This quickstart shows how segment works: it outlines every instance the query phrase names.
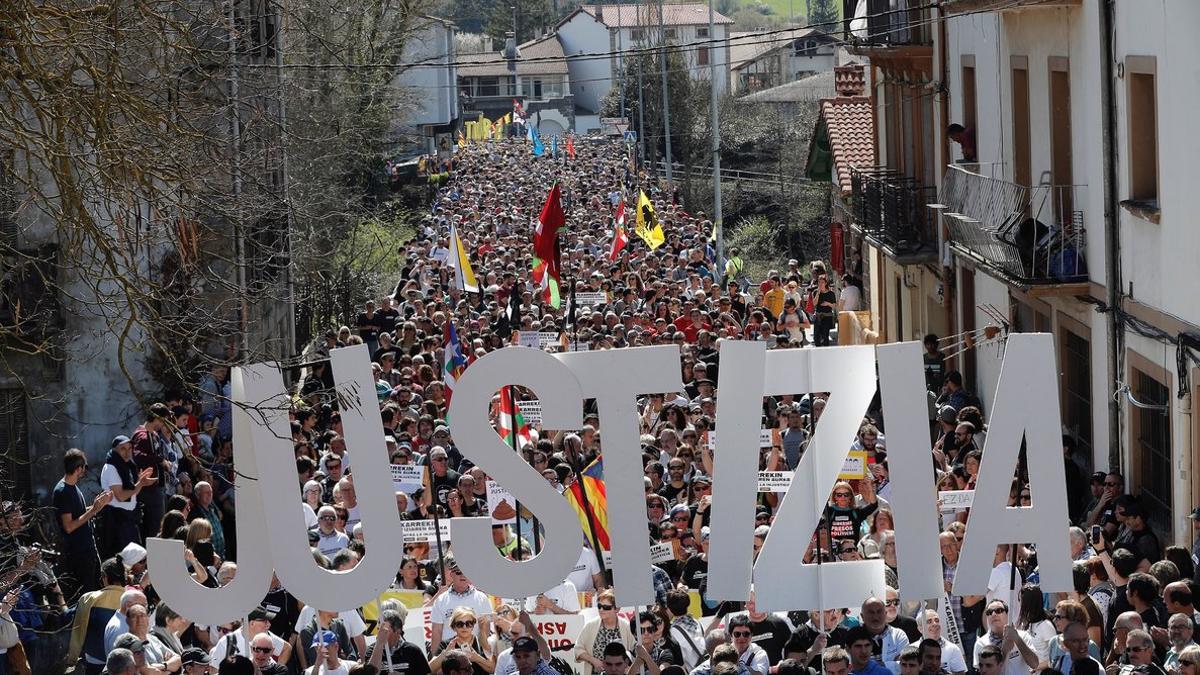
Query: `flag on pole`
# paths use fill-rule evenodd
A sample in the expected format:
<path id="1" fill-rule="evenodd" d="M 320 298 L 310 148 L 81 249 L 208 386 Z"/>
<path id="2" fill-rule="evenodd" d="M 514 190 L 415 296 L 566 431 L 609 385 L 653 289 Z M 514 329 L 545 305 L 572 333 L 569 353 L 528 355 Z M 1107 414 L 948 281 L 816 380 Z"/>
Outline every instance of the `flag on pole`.
<path id="1" fill-rule="evenodd" d="M 609 261 L 615 261 L 623 249 L 628 243 L 629 239 L 627 231 L 625 227 L 626 219 L 626 209 L 623 197 L 617 207 L 614 217 L 614 233 L 609 255 Z"/>
<path id="2" fill-rule="evenodd" d="M 606 490 L 603 478 L 603 461 L 601 455 L 584 469 L 565 493 L 577 515 L 583 531 L 591 543 L 592 549 L 597 552 L 610 549 L 610 542 L 607 518 Z"/>
<path id="3" fill-rule="evenodd" d="M 471 267 L 464 248 L 455 226 L 452 224 L 450 228 L 450 249 L 449 261 L 455 276 L 455 284 L 458 289 L 466 292 L 479 293 L 477 280 Z"/>
<path id="4" fill-rule="evenodd" d="M 557 135 L 553 136 L 552 135 L 551 150 L 552 157 L 557 158 L 558 156 L 558 144 Z"/>
<path id="5" fill-rule="evenodd" d="M 521 123 L 525 123 L 526 116 L 522 106 L 516 98 L 512 99 L 513 107 L 512 115 L 515 121 Z"/>
<path id="6" fill-rule="evenodd" d="M 559 286 L 559 278 L 555 266 L 551 265 L 549 261 L 534 257 L 531 262 L 532 268 L 532 279 L 538 284 L 542 300 L 556 309 L 561 305 Z"/>
<path id="7" fill-rule="evenodd" d="M 443 349 L 444 353 L 444 379 L 445 389 L 444 396 L 448 410 L 456 381 L 460 378 L 467 365 L 452 321 L 447 320 L 445 324 Z"/>
<path id="8" fill-rule="evenodd" d="M 545 152 L 545 147 L 539 135 L 535 132 L 532 137 L 533 139 L 533 144 L 532 153 L 536 156 L 542 156 Z"/>
<path id="9" fill-rule="evenodd" d="M 517 436 L 517 446 L 518 450 L 533 443 L 533 437 L 531 429 L 515 402 L 516 398 L 510 386 L 501 387 L 498 412 L 499 432 L 502 439 L 511 446 L 512 442 L 510 435 L 516 428 Z"/>
<path id="10" fill-rule="evenodd" d="M 637 208 L 635 233 L 653 250 L 665 243 L 665 235 L 651 203 L 644 191 L 640 191 Z"/>
<path id="11" fill-rule="evenodd" d="M 569 158 L 574 159 L 576 155 L 576 152 L 573 140 L 573 135 L 568 135 L 566 143 L 566 150 Z"/>

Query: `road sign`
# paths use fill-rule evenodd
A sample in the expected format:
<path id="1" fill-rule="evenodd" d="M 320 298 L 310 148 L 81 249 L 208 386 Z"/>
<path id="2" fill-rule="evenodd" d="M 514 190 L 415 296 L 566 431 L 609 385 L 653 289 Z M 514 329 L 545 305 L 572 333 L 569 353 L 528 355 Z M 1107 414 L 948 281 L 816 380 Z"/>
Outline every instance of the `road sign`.
<path id="1" fill-rule="evenodd" d="M 624 140 L 628 143 L 632 144 L 637 142 L 637 132 L 634 130 L 626 130 L 623 132 Z"/>

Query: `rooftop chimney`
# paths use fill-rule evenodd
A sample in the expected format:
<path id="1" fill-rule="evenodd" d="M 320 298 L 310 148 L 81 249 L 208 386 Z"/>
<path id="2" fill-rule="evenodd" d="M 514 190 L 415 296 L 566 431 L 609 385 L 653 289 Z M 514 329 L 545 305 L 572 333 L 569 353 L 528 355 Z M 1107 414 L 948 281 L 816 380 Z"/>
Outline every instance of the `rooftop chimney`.
<path id="1" fill-rule="evenodd" d="M 503 51 L 503 55 L 505 59 L 512 60 L 519 58 L 519 52 L 517 48 L 516 40 L 514 32 L 508 31 L 505 35 L 505 45 Z"/>
<path id="2" fill-rule="evenodd" d="M 865 82 L 863 66 L 859 64 L 852 64 L 834 67 L 835 87 L 838 96 L 848 97 L 863 96 L 865 89 Z"/>

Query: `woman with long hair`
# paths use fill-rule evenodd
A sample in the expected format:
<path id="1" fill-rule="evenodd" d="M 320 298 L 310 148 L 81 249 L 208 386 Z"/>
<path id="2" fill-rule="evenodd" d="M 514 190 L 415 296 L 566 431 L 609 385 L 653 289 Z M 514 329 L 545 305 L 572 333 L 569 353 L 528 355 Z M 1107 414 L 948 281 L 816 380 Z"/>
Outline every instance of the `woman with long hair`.
<path id="1" fill-rule="evenodd" d="M 442 642 L 437 656 L 430 663 L 430 668 L 435 675 L 441 672 L 442 661 L 447 653 L 452 650 L 460 650 L 466 653 L 472 664 L 474 675 L 486 675 L 493 672 L 495 667 L 494 661 L 488 657 L 474 631 L 477 623 L 477 617 L 473 610 L 464 606 L 460 606 L 452 612 L 449 618 L 449 623 L 454 632 L 452 638 Z"/>
<path id="2" fill-rule="evenodd" d="M 1019 597 L 1020 609 L 1016 624 L 1017 628 L 1025 631 L 1030 635 L 1029 646 L 1038 656 L 1039 664 L 1049 664 L 1049 654 L 1050 644 L 1058 635 L 1054 622 L 1044 609 L 1042 592 L 1039 584 L 1025 584 L 1021 589 Z"/>

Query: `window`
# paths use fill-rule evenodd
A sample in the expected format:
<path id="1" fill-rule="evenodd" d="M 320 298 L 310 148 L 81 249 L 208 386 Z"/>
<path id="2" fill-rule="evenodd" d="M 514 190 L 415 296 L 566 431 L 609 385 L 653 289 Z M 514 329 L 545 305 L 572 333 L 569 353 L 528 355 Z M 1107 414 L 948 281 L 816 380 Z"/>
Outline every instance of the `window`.
<path id="1" fill-rule="evenodd" d="M 645 39 L 645 35 L 644 30 L 639 28 L 634 28 L 636 29 L 631 29 L 630 34 L 631 40 L 634 42 L 641 42 Z"/>
<path id="2" fill-rule="evenodd" d="M 1057 187 L 1053 189 L 1056 224 L 1070 224 L 1073 208 L 1073 195 L 1070 186 L 1073 182 L 1070 101 L 1070 88 L 1069 65 L 1065 57 L 1051 57 L 1049 64 L 1051 157 L 1052 184 Z"/>
<path id="3" fill-rule="evenodd" d="M 1125 61 L 1127 89 L 1130 199 L 1152 208 L 1158 208 L 1158 163 L 1157 140 L 1156 85 L 1156 62 L 1154 57 L 1130 56 Z"/>
<path id="4" fill-rule="evenodd" d="M 25 392 L 17 388 L 0 389 L 0 479 L 11 485 L 11 491 L 7 491 L 6 498 L 14 500 L 32 498 L 30 468 L 30 458 L 28 436 L 28 423 Z"/>
<path id="5" fill-rule="evenodd" d="M 664 40 L 672 40 L 676 39 L 677 35 L 677 30 L 674 28 L 664 28 Z"/>
<path id="6" fill-rule="evenodd" d="M 476 97 L 482 97 L 497 96 L 500 94 L 499 87 L 499 81 L 497 77 L 481 77 L 476 82 Z"/>
<path id="7" fill-rule="evenodd" d="M 1131 406 L 1132 424 L 1135 452 L 1133 463 L 1136 472 L 1133 483 L 1137 488 L 1136 492 L 1148 509 L 1148 516 L 1153 526 L 1161 531 L 1170 531 L 1172 520 L 1172 484 L 1173 480 L 1170 417 L 1169 411 L 1136 407 Z M 1170 394 L 1167 386 L 1149 374 L 1133 368 L 1133 388 L 1135 397 L 1143 404 L 1164 405 L 1169 403 Z"/>
<path id="8" fill-rule="evenodd" d="M 1012 140 L 1013 182 L 1023 186 L 1031 185 L 1032 176 L 1031 157 L 1030 98 L 1027 56 L 1013 56 L 1011 72 L 1012 104 Z"/>
<path id="9" fill-rule="evenodd" d="M 697 51 L 697 63 L 701 66 L 709 65 L 710 53 L 708 47 L 700 47 Z"/>
<path id="10" fill-rule="evenodd" d="M 977 116 L 976 111 L 976 75 L 974 55 L 962 55 L 962 89 L 961 93 L 962 101 L 962 125 L 978 132 L 976 125 Z"/>
<path id="11" fill-rule="evenodd" d="M 706 27 L 697 27 L 697 38 L 709 38 L 709 29 Z"/>
<path id="12" fill-rule="evenodd" d="M 1092 424 L 1091 365 L 1090 345 L 1088 339 L 1064 327 L 1061 331 L 1060 343 L 1062 372 L 1061 389 L 1062 393 L 1063 421 L 1066 430 L 1076 439 L 1077 447 L 1076 455 L 1090 462 L 1092 457 Z"/>

